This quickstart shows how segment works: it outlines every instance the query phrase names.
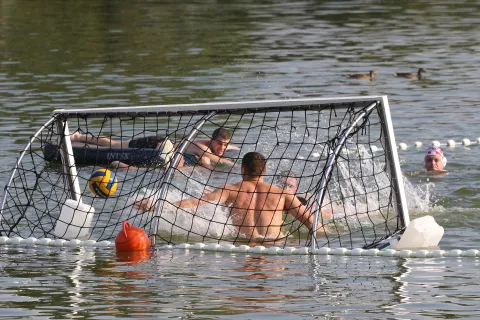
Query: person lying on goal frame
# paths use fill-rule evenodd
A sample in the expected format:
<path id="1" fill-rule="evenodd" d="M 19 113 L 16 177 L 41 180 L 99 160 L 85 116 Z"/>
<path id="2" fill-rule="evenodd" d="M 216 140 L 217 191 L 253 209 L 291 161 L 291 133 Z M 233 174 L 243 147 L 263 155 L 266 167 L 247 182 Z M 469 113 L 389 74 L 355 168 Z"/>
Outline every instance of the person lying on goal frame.
<path id="1" fill-rule="evenodd" d="M 186 165 L 191 166 L 199 164 L 207 168 L 211 169 L 218 163 L 230 165 L 234 166 L 234 162 L 230 158 L 223 157 L 226 150 L 240 150 L 237 146 L 230 144 L 231 138 L 230 132 L 221 127 L 214 130 L 211 139 L 198 139 L 191 142 L 178 163 L 176 168 L 180 168 Z M 160 150 L 165 159 L 166 166 L 173 156 L 176 146 L 172 144 L 169 139 L 161 136 L 148 136 L 128 140 L 116 141 L 106 137 L 97 137 L 77 132 L 71 135 L 71 142 L 81 142 L 105 147 L 126 148 L 147 148 Z M 139 169 L 119 161 L 113 161 L 110 167 L 118 168 L 124 170 L 135 170 Z"/>

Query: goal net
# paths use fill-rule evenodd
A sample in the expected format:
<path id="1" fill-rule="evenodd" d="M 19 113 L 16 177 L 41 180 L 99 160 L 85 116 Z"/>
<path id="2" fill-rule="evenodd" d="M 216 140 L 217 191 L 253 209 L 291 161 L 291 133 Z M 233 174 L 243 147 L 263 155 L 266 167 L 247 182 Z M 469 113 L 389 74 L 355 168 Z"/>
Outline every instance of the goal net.
<path id="1" fill-rule="evenodd" d="M 0 218 L 0 236 L 28 238 L 114 240 L 125 220 L 145 230 L 156 244 L 205 243 L 290 246 L 370 248 L 403 229 L 409 221 L 387 97 L 379 96 L 333 99 L 314 99 L 156 106 L 144 107 L 59 110 L 34 134 L 20 155 L 5 189 Z M 108 168 L 117 179 L 108 186 L 113 193 L 107 197 L 91 190 L 88 182 L 94 171 Z M 243 158 L 255 151 L 265 158 L 265 171 L 259 176 L 247 170 Z M 256 153 L 253 163 L 262 163 Z"/>

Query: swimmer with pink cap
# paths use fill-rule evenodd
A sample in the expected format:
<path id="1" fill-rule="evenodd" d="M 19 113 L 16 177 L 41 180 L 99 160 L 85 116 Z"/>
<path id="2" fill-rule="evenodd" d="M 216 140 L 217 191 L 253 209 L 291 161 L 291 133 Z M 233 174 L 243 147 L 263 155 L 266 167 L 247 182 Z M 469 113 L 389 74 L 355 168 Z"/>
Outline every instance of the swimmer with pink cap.
<path id="1" fill-rule="evenodd" d="M 424 162 L 427 171 L 444 171 L 444 167 L 446 166 L 447 162 L 447 160 L 443 153 L 443 152 L 440 148 L 433 146 L 426 151 Z"/>

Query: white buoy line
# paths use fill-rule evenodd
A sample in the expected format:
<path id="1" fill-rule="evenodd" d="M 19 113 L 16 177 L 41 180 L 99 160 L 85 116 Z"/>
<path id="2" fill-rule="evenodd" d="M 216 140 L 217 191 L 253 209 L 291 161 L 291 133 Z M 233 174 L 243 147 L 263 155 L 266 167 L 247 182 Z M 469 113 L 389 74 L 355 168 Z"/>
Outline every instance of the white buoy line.
<path id="1" fill-rule="evenodd" d="M 463 146 L 480 145 L 480 136 L 473 141 L 467 138 L 462 139 L 461 141 L 457 141 L 450 139 L 445 142 L 441 142 L 438 140 L 434 140 L 430 142 L 431 143 L 426 146 L 446 147 L 444 146 L 452 148 L 461 145 Z M 416 141 L 413 143 L 409 144 L 402 142 L 397 145 L 396 148 L 402 150 L 406 150 L 411 147 L 417 148 L 418 149 L 423 147 L 424 143 L 420 141 Z M 344 154 L 350 154 L 348 153 L 357 154 L 364 152 L 358 148 L 344 148 L 340 151 Z M 378 147 L 374 145 L 369 146 L 371 152 L 374 153 L 385 149 Z M 321 157 L 321 153 L 317 152 L 313 152 L 310 156 L 313 158 L 317 158 Z M 305 157 L 301 156 L 297 156 L 298 159 L 305 159 Z"/>
<path id="2" fill-rule="evenodd" d="M 479 137 L 474 140 L 473 141 L 467 138 L 462 139 L 461 141 L 457 141 L 450 139 L 443 143 L 438 140 L 432 140 L 429 146 L 443 147 L 442 146 L 450 147 L 454 147 L 458 145 L 467 146 L 480 144 L 480 137 Z M 404 150 L 408 149 L 410 147 L 420 148 L 424 145 L 423 143 L 419 141 L 415 141 L 413 144 L 401 143 L 398 144 L 397 148 Z"/>
<path id="3" fill-rule="evenodd" d="M 279 247 L 268 247 L 260 246 L 250 247 L 246 245 L 235 246 L 230 244 L 225 245 L 197 243 L 192 245 L 186 243 L 177 245 L 167 245 L 160 248 L 166 249 L 180 249 L 222 252 L 263 254 L 266 255 L 327 255 L 350 256 L 376 256 L 408 258 L 430 258 L 453 257 L 480 257 L 480 251 L 475 249 L 464 250 L 456 249 L 447 251 L 445 250 L 420 250 L 416 251 L 410 250 L 399 250 L 389 249 L 385 250 L 373 249 L 364 249 L 358 248 L 354 249 L 340 248 L 328 248 L 324 247 L 312 250 L 308 247 L 287 247 L 283 248 Z"/>
<path id="4" fill-rule="evenodd" d="M 473 141 L 467 138 L 462 139 L 461 141 L 457 141 L 450 139 L 445 142 L 441 142 L 438 140 L 434 140 L 426 146 L 446 147 L 453 148 L 460 145 L 465 147 L 473 145 L 480 145 L 480 137 L 473 140 Z M 415 141 L 415 143 L 409 144 L 402 142 L 397 145 L 396 148 L 402 150 L 406 150 L 412 147 L 418 149 L 423 147 L 424 143 L 420 141 Z M 383 151 L 383 148 L 380 148 L 374 145 L 370 145 L 370 150 L 374 153 L 378 151 Z M 356 149 L 342 149 L 342 153 L 348 153 L 350 152 L 356 153 L 360 152 Z M 315 157 L 319 157 L 316 153 L 311 155 Z"/>
<path id="5" fill-rule="evenodd" d="M 159 249 L 167 250 L 176 249 L 218 252 L 245 253 L 269 255 L 326 255 L 349 256 L 376 256 L 408 258 L 431 258 L 454 257 L 480 257 L 480 251 L 475 249 L 463 250 L 458 249 L 450 250 L 420 250 L 416 251 L 408 250 L 398 250 L 390 249 L 384 250 L 355 248 L 357 249 L 337 248 L 330 248 L 324 247 L 312 250 L 310 247 L 287 247 L 283 248 L 274 246 L 270 247 L 260 246 L 251 247 L 247 245 L 236 246 L 231 244 L 225 244 L 221 245 L 217 243 L 208 244 L 202 243 L 190 244 L 184 243 L 176 245 L 168 245 L 160 246 Z M 10 237 L 2 236 L 0 239 L 0 245 L 18 245 L 30 247 L 39 246 L 64 247 L 70 248 L 87 247 L 115 248 L 115 244 L 111 241 L 80 240 L 76 239 L 70 240 L 45 238 L 37 239 L 33 237 L 25 239 L 18 237 Z"/>

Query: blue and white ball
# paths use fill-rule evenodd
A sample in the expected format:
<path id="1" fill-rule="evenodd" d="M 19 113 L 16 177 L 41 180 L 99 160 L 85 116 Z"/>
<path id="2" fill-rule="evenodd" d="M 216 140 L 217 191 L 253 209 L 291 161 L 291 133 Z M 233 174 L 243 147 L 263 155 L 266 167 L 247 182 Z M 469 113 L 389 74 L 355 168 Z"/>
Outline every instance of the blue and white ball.
<path id="1" fill-rule="evenodd" d="M 88 181 L 88 185 L 91 192 L 100 197 L 105 198 L 111 196 L 116 192 L 117 186 L 117 179 L 114 172 L 107 169 L 99 169 L 94 171 Z"/>

